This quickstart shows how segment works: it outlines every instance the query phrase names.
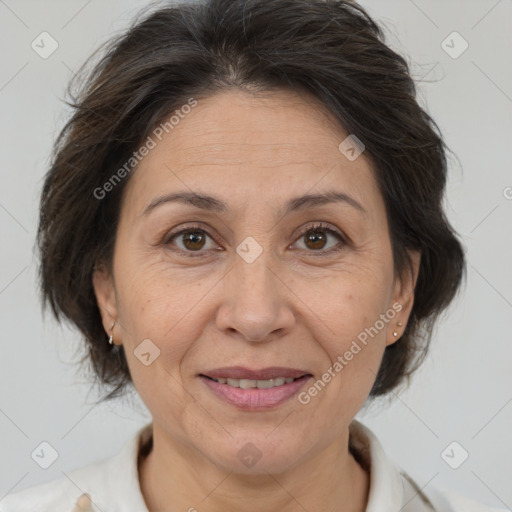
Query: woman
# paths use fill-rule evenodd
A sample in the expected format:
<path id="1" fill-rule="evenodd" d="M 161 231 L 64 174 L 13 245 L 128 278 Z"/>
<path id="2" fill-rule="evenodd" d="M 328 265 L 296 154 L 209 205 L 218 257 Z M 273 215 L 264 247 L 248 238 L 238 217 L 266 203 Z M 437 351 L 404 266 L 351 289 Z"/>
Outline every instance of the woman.
<path id="1" fill-rule="evenodd" d="M 43 298 L 58 318 L 69 318 L 83 332 L 96 375 L 115 398 L 132 383 L 153 417 L 117 456 L 84 467 L 61 478 L 8 496 L 1 504 L 4 512 L 35 510 L 162 511 L 194 510 L 295 511 L 442 511 L 491 510 L 456 495 L 421 489 L 406 473 L 391 462 L 373 433 L 353 418 L 368 399 L 390 393 L 412 373 L 426 353 L 434 321 L 455 296 L 464 273 L 463 250 L 441 207 L 447 173 L 444 143 L 434 122 L 419 106 L 405 60 L 385 45 L 379 28 L 359 5 L 349 1 L 214 0 L 163 8 L 145 17 L 111 45 L 75 100 L 75 113 L 60 135 L 42 193 L 39 238 Z"/>

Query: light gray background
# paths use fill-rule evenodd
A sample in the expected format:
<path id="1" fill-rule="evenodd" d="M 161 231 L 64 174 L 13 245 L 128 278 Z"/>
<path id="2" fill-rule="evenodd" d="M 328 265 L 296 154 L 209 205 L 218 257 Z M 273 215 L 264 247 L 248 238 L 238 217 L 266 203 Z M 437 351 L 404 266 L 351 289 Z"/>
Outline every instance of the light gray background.
<path id="1" fill-rule="evenodd" d="M 511 440 L 512 410 L 511 341 L 512 317 L 511 233 L 512 191 L 511 155 L 512 113 L 511 31 L 512 7 L 510 0 L 488 1 L 367 0 L 362 4 L 387 27 L 389 45 L 406 54 L 416 78 L 421 79 L 420 100 L 431 112 L 462 165 L 452 158 L 446 206 L 449 218 L 462 237 L 468 252 L 468 285 L 440 324 L 434 336 L 431 353 L 408 390 L 395 396 L 390 404 L 375 404 L 359 416 L 379 437 L 388 453 L 416 479 L 420 485 L 450 488 L 491 505 L 512 507 L 512 444 Z M 118 452 L 138 427 L 151 420 L 141 401 L 93 407 L 92 402 L 98 396 L 72 363 L 79 345 L 76 331 L 56 325 L 48 314 L 43 322 L 36 287 L 36 262 L 33 252 L 39 194 L 53 140 L 67 118 L 67 109 L 61 101 L 67 81 L 88 55 L 115 32 L 122 30 L 146 1 L 26 1 L 0 0 L 0 36 L 2 59 L 0 74 L 1 141 L 2 147 L 0 202 L 1 243 L 0 278 L 1 349 L 0 366 L 0 499 L 8 493 L 57 477 L 75 468 Z M 57 449 L 60 458 L 46 471 L 37 466 L 29 455 L 44 439 Z M 46 60 L 31 49 L 31 42 L 45 30 L 57 40 L 60 47 Z M 469 457 L 456 471 L 447 465 L 440 453 L 455 440 L 469 453 Z M 455 30 L 470 44 L 461 56 L 453 60 L 440 45 Z"/>

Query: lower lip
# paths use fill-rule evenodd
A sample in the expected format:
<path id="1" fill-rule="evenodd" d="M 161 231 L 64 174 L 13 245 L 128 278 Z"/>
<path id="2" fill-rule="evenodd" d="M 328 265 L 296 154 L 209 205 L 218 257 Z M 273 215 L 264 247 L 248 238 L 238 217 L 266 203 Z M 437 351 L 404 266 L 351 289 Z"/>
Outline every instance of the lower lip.
<path id="1" fill-rule="evenodd" d="M 286 383 L 280 386 L 266 389 L 261 389 L 255 388 L 245 389 L 232 387 L 227 384 L 222 384 L 204 376 L 199 377 L 213 393 L 228 403 L 242 410 L 263 410 L 272 408 L 282 403 L 298 393 L 298 392 L 312 376 L 308 375 L 295 380 L 290 383 Z"/>

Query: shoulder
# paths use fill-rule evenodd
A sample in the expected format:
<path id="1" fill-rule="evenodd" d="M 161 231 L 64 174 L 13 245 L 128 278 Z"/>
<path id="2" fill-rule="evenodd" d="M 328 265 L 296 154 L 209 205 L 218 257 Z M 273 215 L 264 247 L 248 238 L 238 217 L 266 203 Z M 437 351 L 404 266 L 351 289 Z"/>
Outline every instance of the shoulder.
<path id="1" fill-rule="evenodd" d="M 140 448 L 146 446 L 151 437 L 152 427 L 151 423 L 140 428 L 118 453 L 74 470 L 48 482 L 42 483 L 14 493 L 10 493 L 0 501 L 0 512 L 75 512 L 75 508 L 83 494 L 88 494 L 92 502 L 91 512 L 119 510 L 120 505 L 123 512 L 134 512 L 147 511 L 139 486 L 137 461 Z"/>
<path id="2" fill-rule="evenodd" d="M 499 512 L 509 509 L 496 508 L 481 504 L 457 493 L 433 487 L 426 489 L 421 487 L 400 467 L 390 459 L 377 437 L 369 428 L 355 419 L 351 424 L 350 433 L 350 444 L 351 450 L 356 459 L 370 474 L 370 486 L 368 502 L 366 512 L 379 512 L 383 510 L 399 510 L 403 512 Z"/>
<path id="3" fill-rule="evenodd" d="M 508 509 L 497 508 L 482 504 L 467 497 L 450 490 L 446 490 L 435 487 L 431 487 L 427 489 L 421 489 L 415 481 L 404 471 L 399 469 L 402 480 L 403 498 L 404 505 L 401 512 L 501 512 Z"/>
<path id="4" fill-rule="evenodd" d="M 73 482 L 65 476 L 10 494 L 0 502 L 0 512 L 39 512 L 43 511 L 62 512 L 73 512 L 74 508 L 82 494 L 91 492 L 92 482 L 94 479 L 94 468 L 99 466 L 99 462 L 74 471 L 70 473 L 70 477 L 75 478 L 80 475 L 81 482 L 85 478 L 91 483 L 84 489 L 78 488 Z"/>
<path id="5" fill-rule="evenodd" d="M 504 512 L 509 509 L 492 507 L 478 502 L 452 491 L 444 490 L 433 488 L 427 495 L 434 506 L 436 511 L 443 512 Z"/>

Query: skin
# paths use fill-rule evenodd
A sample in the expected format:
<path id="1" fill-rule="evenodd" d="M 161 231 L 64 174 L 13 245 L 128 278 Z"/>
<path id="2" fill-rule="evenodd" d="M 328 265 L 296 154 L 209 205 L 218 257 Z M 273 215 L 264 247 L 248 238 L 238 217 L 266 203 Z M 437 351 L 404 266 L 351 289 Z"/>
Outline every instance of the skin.
<path id="1" fill-rule="evenodd" d="M 337 147 L 348 136 L 316 99 L 282 90 L 259 96 L 232 89 L 198 101 L 197 105 L 149 152 L 132 175 L 123 196 L 111 274 L 101 265 L 92 278 L 106 333 L 115 319 L 114 338 L 125 350 L 134 385 L 153 417 L 153 450 L 139 467 L 141 489 L 150 512 L 166 510 L 253 511 L 363 511 L 368 499 L 369 477 L 348 451 L 349 425 L 369 394 L 386 346 L 398 340 L 410 314 L 420 255 L 411 252 L 414 272 L 399 281 L 395 276 L 384 202 L 365 154 L 350 162 Z M 268 411 L 241 411 L 217 398 L 197 375 L 218 367 L 238 365 L 258 369 L 274 365 L 306 369 L 317 381 L 350 346 L 360 332 L 374 323 L 397 302 L 403 309 L 305 406 L 295 397 Z M 227 203 L 228 212 L 211 212 L 181 203 L 165 203 L 142 215 L 149 202 L 162 195 L 182 190 L 211 195 Z M 344 202 L 316 206 L 282 216 L 277 211 L 292 197 L 332 190 L 342 191 L 361 204 L 365 213 Z M 323 221 L 349 239 L 346 243 L 322 230 L 324 237 L 316 246 L 303 234 L 317 221 Z M 250 265 L 237 254 L 236 247 L 247 237 L 253 237 L 264 251 Z M 189 243 L 183 234 L 168 242 L 164 235 L 189 227 L 198 222 L 206 237 L 202 244 Z M 149 337 L 161 353 L 148 367 L 133 354 L 136 347 Z M 236 454 L 249 441 L 263 454 L 254 466 L 248 469 Z M 318 256 L 321 250 L 338 246 L 342 250 Z"/>

